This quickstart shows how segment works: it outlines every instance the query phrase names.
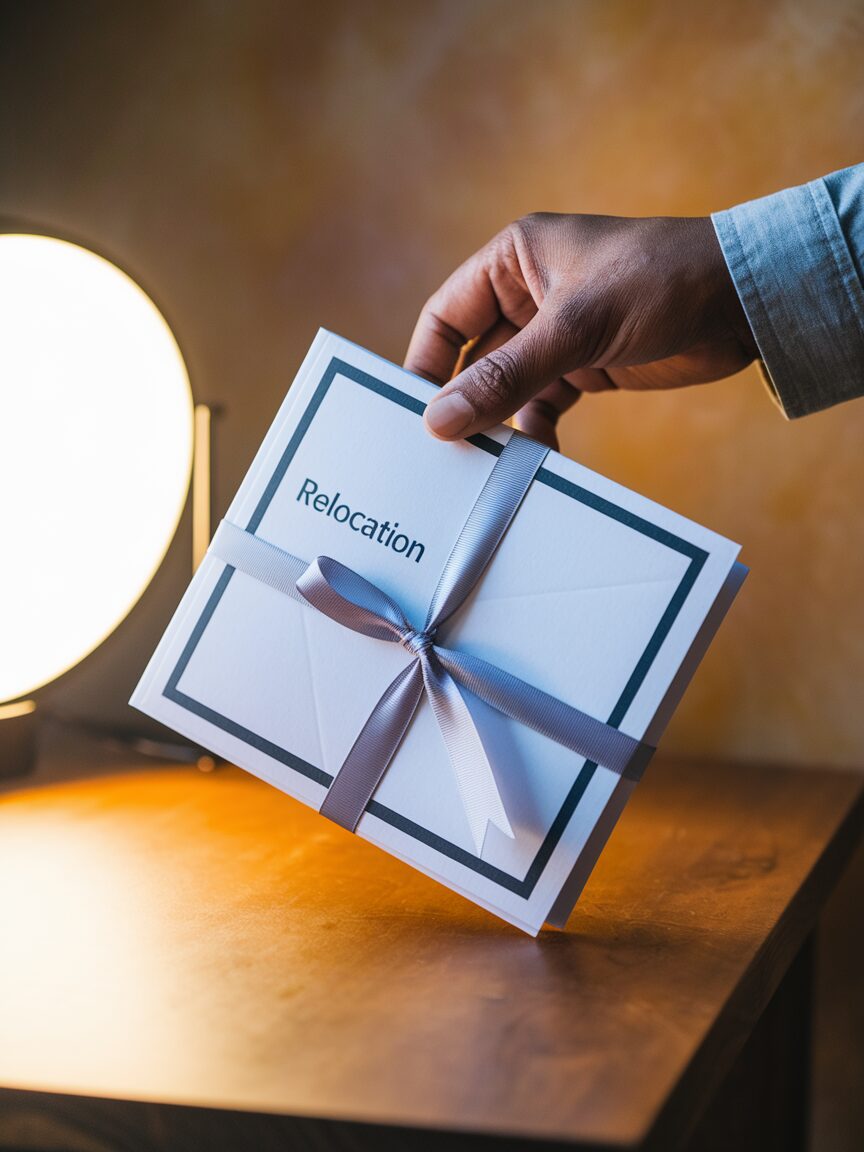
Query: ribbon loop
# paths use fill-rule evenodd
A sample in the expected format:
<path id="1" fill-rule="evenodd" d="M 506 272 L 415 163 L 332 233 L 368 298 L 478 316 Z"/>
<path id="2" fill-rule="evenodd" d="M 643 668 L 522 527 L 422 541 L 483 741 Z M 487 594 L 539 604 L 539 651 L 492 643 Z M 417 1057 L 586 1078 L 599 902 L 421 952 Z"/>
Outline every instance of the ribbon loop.
<path id="1" fill-rule="evenodd" d="M 399 643 L 406 634 L 413 631 L 399 606 L 378 587 L 346 566 L 329 557 L 320 556 L 309 564 L 305 571 L 296 582 L 297 589 L 308 603 L 328 617 L 356 631 L 373 638 Z"/>

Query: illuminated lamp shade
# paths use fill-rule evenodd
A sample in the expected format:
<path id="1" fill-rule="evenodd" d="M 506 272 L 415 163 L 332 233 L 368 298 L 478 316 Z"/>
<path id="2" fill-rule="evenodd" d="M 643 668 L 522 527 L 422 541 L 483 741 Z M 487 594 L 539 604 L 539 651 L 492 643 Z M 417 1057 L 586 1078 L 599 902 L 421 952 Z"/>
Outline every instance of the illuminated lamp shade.
<path id="1" fill-rule="evenodd" d="M 153 577 L 175 533 L 189 487 L 193 438 L 193 404 L 187 372 L 175 338 L 154 303 L 127 275 L 105 259 L 75 244 L 46 236 L 0 233 L 0 506 L 3 512 L 0 569 L 0 755 L 4 726 L 33 712 L 21 699 L 65 673 L 99 645 L 127 615 Z"/>

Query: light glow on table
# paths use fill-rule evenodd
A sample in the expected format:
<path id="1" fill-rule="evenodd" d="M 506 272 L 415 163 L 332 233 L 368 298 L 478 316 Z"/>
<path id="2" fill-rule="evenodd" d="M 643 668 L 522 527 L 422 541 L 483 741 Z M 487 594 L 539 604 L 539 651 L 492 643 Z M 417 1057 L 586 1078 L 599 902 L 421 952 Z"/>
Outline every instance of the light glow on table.
<path id="1" fill-rule="evenodd" d="M 2 546 L 0 569 L 0 702 L 22 696 L 62 674 L 100 644 L 130 611 L 154 575 L 175 532 L 188 490 L 192 456 L 192 397 L 183 358 L 167 323 L 150 299 L 127 275 L 103 258 L 74 244 L 44 236 L 5 234 L 0 236 L 0 471 Z"/>

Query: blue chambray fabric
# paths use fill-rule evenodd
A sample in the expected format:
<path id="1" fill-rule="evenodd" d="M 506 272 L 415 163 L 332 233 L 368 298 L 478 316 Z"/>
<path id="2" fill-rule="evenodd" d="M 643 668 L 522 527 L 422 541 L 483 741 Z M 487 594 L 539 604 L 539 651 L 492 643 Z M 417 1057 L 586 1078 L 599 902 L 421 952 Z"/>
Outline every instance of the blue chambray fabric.
<path id="1" fill-rule="evenodd" d="M 799 417 L 864 394 L 864 163 L 711 216 L 723 253 L 759 348 L 767 383 L 787 418 Z"/>

